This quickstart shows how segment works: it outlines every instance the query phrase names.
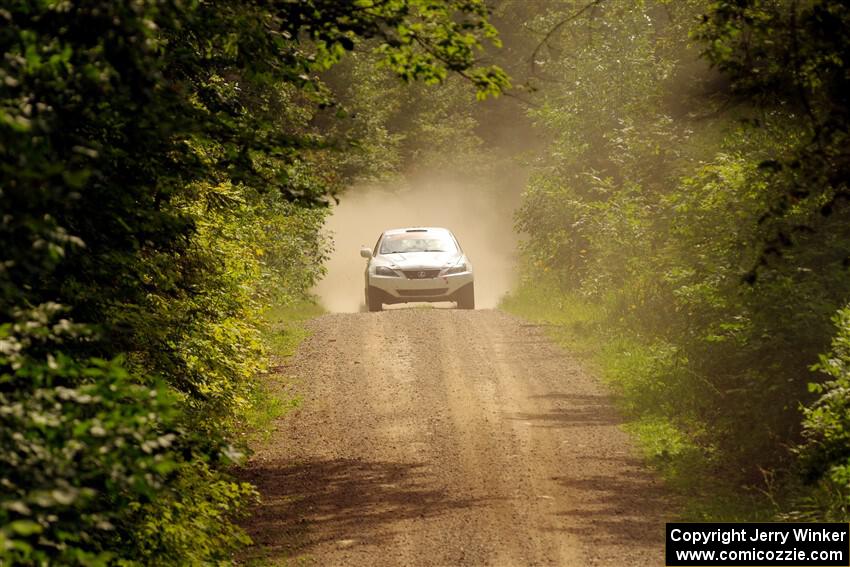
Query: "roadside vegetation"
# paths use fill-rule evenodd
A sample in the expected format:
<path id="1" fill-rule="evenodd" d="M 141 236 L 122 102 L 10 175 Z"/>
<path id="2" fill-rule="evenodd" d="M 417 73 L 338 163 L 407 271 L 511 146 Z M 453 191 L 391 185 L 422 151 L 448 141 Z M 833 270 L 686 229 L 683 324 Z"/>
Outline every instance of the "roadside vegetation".
<path id="1" fill-rule="evenodd" d="M 249 449 L 254 449 L 260 444 L 267 442 L 273 433 L 275 421 L 301 405 L 301 398 L 293 389 L 292 379 L 283 372 L 284 362 L 290 357 L 294 355 L 301 342 L 310 336 L 305 322 L 326 312 L 313 296 L 305 294 L 304 296 L 276 303 L 263 313 L 259 325 L 262 343 L 267 357 L 267 365 L 254 379 L 247 406 L 236 429 L 236 435 Z"/>
<path id="2" fill-rule="evenodd" d="M 507 207 L 517 168 L 531 173 L 515 219 L 523 236 L 523 279 L 505 307 L 556 324 L 553 332 L 593 359 L 620 393 L 644 447 L 676 484 L 706 487 L 714 508 L 695 502 L 694 518 L 847 518 L 850 505 L 850 307 L 850 225 L 848 218 L 850 7 L 838 1 L 591 0 L 579 2 L 452 0 L 138 1 L 15 2 L 0 8 L 0 432 L 0 564 L 135 565 L 226 564 L 248 540 L 235 522 L 256 497 L 253 486 L 235 481 L 227 472 L 244 457 L 247 439 L 298 400 L 273 402 L 266 387 L 270 351 L 284 357 L 305 335 L 299 320 L 316 312 L 308 300 L 331 246 L 322 228 L 333 199 L 354 182 L 450 171 L 492 184 L 494 206 Z"/>
<path id="3" fill-rule="evenodd" d="M 532 174 L 515 220 L 525 237 L 523 281 L 503 305 L 509 310 L 555 325 L 553 333 L 588 356 L 619 394 L 647 453 L 684 493 L 696 495 L 686 513 L 696 519 L 798 518 L 847 520 L 850 501 L 847 394 L 847 302 L 850 297 L 850 234 L 848 230 L 848 60 L 850 9 L 840 2 L 608 2 L 593 2 L 583 13 L 554 9 L 532 15 L 525 24 L 530 33 L 543 38 L 534 58 L 539 89 L 531 116 L 537 129 L 548 134 L 547 148 L 531 162 Z"/>
<path id="4" fill-rule="evenodd" d="M 226 471 L 243 456 L 240 428 L 281 408 L 263 408 L 262 378 L 267 369 L 264 316 L 271 305 L 291 309 L 320 277 L 328 245 L 321 231 L 328 201 L 348 182 L 359 147 L 341 124 L 347 117 L 321 76 L 356 48 L 370 52 L 373 62 L 398 81 L 436 83 L 457 72 L 479 97 L 497 93 L 509 84 L 500 69 L 475 63 L 479 42 L 496 41 L 482 2 L 421 0 L 346 3 L 312 0 L 301 2 L 17 2 L 0 9 L 0 374 L 0 564 L 189 565 L 227 563 L 247 539 L 234 522 L 256 496 L 252 486 L 234 481 Z M 269 336 L 277 350 L 298 340 L 298 327 L 276 327 Z"/>

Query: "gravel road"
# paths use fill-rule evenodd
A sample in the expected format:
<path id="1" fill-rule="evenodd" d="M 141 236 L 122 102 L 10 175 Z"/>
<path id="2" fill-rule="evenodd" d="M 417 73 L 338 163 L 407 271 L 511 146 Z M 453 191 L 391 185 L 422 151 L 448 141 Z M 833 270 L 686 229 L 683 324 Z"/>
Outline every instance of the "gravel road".
<path id="1" fill-rule="evenodd" d="M 540 328 L 498 311 L 463 311 L 443 309 L 400 309 L 377 313 L 325 315 L 309 323 L 312 333 L 282 370 L 303 400 L 302 406 L 278 421 L 270 439 L 254 456 L 241 476 L 257 485 L 263 500 L 245 524 L 256 544 L 248 558 L 288 556 L 287 565 L 350 566 L 627 566 L 663 565 L 664 524 L 673 514 L 662 484 L 644 467 L 625 433 L 608 393 L 565 352 L 550 342 Z"/>

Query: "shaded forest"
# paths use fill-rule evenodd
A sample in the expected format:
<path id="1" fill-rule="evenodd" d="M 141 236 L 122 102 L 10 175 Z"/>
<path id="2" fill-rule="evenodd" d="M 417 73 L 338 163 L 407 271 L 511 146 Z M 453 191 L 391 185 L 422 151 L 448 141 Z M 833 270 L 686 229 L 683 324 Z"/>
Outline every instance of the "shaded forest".
<path id="1" fill-rule="evenodd" d="M 617 392 L 647 455 L 674 488 L 707 493 L 712 503 L 696 502 L 682 514 L 691 519 L 848 519 L 850 492 L 850 225 L 848 221 L 850 6 L 828 0 L 594 0 L 311 0 L 259 2 L 148 0 L 123 4 L 92 0 L 83 2 L 14 2 L 0 6 L 0 442 L 0 564 L 113 565 L 228 563 L 247 540 L 237 523 L 257 494 L 230 474 L 248 451 L 244 439 L 265 399 L 269 309 L 308 300 L 332 245 L 323 227 L 332 201 L 359 183 L 409 179 L 439 170 L 454 180 L 492 187 L 494 203 L 507 200 L 506 178 L 528 177 L 513 219 L 520 238 L 516 286 L 501 307 L 552 324 L 559 339 L 585 355 Z"/>

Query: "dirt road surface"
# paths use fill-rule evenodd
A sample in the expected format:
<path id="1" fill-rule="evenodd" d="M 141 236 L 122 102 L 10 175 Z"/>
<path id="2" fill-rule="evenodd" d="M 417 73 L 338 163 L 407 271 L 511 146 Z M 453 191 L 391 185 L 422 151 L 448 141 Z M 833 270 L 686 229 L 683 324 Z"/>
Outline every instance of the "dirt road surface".
<path id="1" fill-rule="evenodd" d="M 310 322 L 312 333 L 284 369 L 304 405 L 278 421 L 270 440 L 252 459 L 243 476 L 257 485 L 264 501 L 245 524 L 255 542 L 250 557 L 291 557 L 286 565 L 351 566 L 495 566 L 663 566 L 664 523 L 673 513 L 660 482 L 641 464 L 606 391 L 560 348 L 552 344 L 539 328 L 497 311 L 465 311 L 438 309 L 401 309 L 379 313 L 326 315 Z"/>

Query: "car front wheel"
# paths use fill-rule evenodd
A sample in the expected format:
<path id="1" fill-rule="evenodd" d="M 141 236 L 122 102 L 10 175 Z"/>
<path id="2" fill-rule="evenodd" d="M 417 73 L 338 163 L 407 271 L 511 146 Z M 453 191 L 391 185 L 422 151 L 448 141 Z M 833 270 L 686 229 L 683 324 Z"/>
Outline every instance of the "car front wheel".
<path id="1" fill-rule="evenodd" d="M 466 309 L 471 310 L 475 308 L 475 304 L 474 287 L 472 283 L 459 290 L 457 298 L 457 307 L 460 309 Z"/>
<path id="2" fill-rule="evenodd" d="M 365 292 L 366 304 L 369 312 L 378 312 L 382 311 L 383 307 L 379 294 L 374 290 L 368 287 Z"/>

